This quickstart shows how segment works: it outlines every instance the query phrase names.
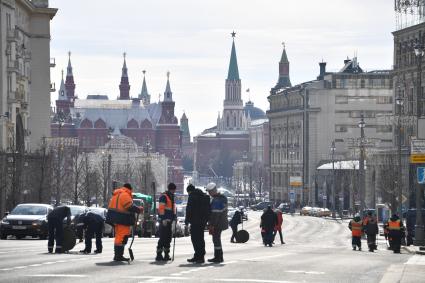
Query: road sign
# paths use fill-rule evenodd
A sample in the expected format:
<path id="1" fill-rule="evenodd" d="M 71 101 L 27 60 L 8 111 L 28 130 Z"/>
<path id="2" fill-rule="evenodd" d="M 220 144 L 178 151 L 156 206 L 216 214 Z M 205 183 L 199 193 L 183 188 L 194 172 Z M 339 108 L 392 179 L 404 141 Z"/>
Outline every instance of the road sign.
<path id="1" fill-rule="evenodd" d="M 290 200 L 291 202 L 295 202 L 295 192 L 290 192 Z"/>
<path id="2" fill-rule="evenodd" d="M 412 154 L 410 157 L 410 163 L 416 163 L 414 164 L 420 163 L 418 164 L 422 163 L 425 163 L 425 154 Z"/>
<path id="3" fill-rule="evenodd" d="M 425 184 L 425 167 L 417 167 L 417 178 L 418 184 Z"/>
<path id="4" fill-rule="evenodd" d="M 418 154 L 425 154 L 425 140 L 423 139 L 412 139 L 411 142 L 411 155 Z"/>
<path id="5" fill-rule="evenodd" d="M 300 176 L 290 176 L 290 186 L 297 187 L 301 187 L 302 185 L 302 177 Z"/>

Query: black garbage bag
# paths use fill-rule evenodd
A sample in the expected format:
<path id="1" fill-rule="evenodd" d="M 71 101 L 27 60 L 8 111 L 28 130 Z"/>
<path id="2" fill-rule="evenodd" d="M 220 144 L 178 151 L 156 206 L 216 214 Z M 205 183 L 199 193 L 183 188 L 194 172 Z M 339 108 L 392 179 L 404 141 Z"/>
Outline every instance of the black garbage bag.
<path id="1" fill-rule="evenodd" d="M 75 230 L 68 226 L 65 226 L 64 229 L 63 237 L 63 241 L 62 250 L 65 252 L 73 249 L 76 244 L 76 235 Z"/>

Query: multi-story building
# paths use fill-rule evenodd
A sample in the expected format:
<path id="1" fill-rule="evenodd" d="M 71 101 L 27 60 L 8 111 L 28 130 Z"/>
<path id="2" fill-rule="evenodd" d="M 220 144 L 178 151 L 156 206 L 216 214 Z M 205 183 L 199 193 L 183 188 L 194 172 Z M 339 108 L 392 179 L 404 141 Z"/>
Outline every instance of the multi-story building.
<path id="1" fill-rule="evenodd" d="M 124 58 L 118 99 L 110 101 L 106 95 L 90 95 L 85 99 L 79 99 L 75 94 L 75 87 L 74 76 L 70 57 L 68 63 L 66 80 L 62 79 L 56 104 L 56 111 L 51 126 L 53 137 L 71 137 L 78 138 L 80 151 L 91 152 L 98 148 L 103 147 L 108 143 L 109 139 L 119 136 L 124 136 L 134 141 L 141 150 L 155 152 L 165 155 L 168 159 L 168 179 L 176 184 L 181 193 L 183 189 L 182 158 L 182 141 L 181 130 L 174 112 L 175 103 L 173 97 L 168 73 L 163 100 L 158 102 L 151 102 L 147 89 L 145 77 L 143 80 L 142 89 L 137 98 L 130 98 L 130 87 L 125 55 Z"/>
<path id="2" fill-rule="evenodd" d="M 48 7 L 48 0 L 2 0 L 0 4 L 0 137 L 0 150 L 10 151 L 22 153 L 36 150 L 41 143 L 43 137 L 50 137 L 50 94 L 51 90 L 50 77 L 50 67 L 55 66 L 50 57 L 50 22 L 58 10 Z"/>
<path id="3" fill-rule="evenodd" d="M 288 201 L 293 194 L 297 203 L 315 203 L 317 194 L 313 189 L 313 182 L 319 165 L 331 161 L 331 144 L 335 143 L 334 160 L 358 159 L 359 151 L 360 129 L 357 125 L 363 115 L 366 124 L 365 133 L 368 148 L 391 148 L 393 140 L 392 133 L 393 127 L 378 117 L 391 114 L 393 109 L 393 100 L 392 81 L 390 71 L 379 71 L 363 72 L 356 58 L 344 60 L 344 67 L 338 72 L 326 73 L 326 63 L 320 63 L 320 74 L 316 80 L 303 83 L 292 87 L 273 88 L 269 97 L 270 109 L 267 114 L 270 120 L 271 138 L 271 173 L 272 199 Z M 351 194 L 355 199 L 350 200 L 349 192 L 344 192 L 344 198 L 347 204 L 358 200 L 359 195 Z"/>

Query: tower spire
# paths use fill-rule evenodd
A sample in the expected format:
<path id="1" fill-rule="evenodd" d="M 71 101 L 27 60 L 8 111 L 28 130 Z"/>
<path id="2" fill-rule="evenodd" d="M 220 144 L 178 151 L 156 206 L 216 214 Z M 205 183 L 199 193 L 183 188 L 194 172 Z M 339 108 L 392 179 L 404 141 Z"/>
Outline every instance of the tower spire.
<path id="1" fill-rule="evenodd" d="M 230 60 L 227 79 L 230 80 L 237 80 L 241 79 L 239 77 L 238 65 L 237 60 L 236 51 L 234 39 L 235 39 L 236 33 L 234 30 L 231 34 L 232 36 L 232 46 Z"/>
<path id="2" fill-rule="evenodd" d="M 124 52 L 123 55 L 123 63 L 121 81 L 119 86 L 120 92 L 120 94 L 119 99 L 124 100 L 130 99 L 129 92 L 130 88 L 128 76 L 128 70 L 126 64 L 126 52 Z"/>
<path id="3" fill-rule="evenodd" d="M 167 71 L 167 79 L 166 88 L 164 94 L 164 101 L 170 101 L 174 100 L 172 98 L 172 93 L 169 80 L 170 75 L 170 71 Z"/>
<path id="4" fill-rule="evenodd" d="M 273 88 L 277 89 L 280 88 L 291 87 L 291 85 L 289 73 L 289 62 L 286 51 L 286 46 L 285 42 L 282 42 L 283 49 L 281 57 L 279 64 L 279 74 L 278 81 L 275 87 Z"/>
<path id="5" fill-rule="evenodd" d="M 143 80 L 141 94 L 140 92 L 139 99 L 141 99 L 142 100 L 144 105 L 149 105 L 150 103 L 150 96 L 147 90 L 146 82 L 145 77 L 146 71 L 144 70 L 142 71 L 143 75 Z"/>
<path id="6" fill-rule="evenodd" d="M 68 62 L 66 78 L 65 85 L 65 93 L 68 98 L 72 101 L 74 100 L 75 96 L 75 86 L 73 74 L 73 70 L 71 62 L 71 51 L 68 51 Z"/>

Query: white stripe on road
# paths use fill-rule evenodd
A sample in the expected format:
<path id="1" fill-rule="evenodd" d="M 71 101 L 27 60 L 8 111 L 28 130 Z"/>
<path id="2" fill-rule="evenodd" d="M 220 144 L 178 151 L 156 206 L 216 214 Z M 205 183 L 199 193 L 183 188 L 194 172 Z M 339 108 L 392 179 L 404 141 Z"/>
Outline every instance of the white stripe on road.
<path id="1" fill-rule="evenodd" d="M 74 274 L 35 274 L 31 275 L 26 275 L 24 276 L 31 277 L 61 277 L 78 278 L 82 278 L 89 277 L 88 275 Z"/>
<path id="2" fill-rule="evenodd" d="M 413 256 L 406 262 L 403 264 L 410 265 L 425 265 L 425 257 L 421 255 L 415 255 Z"/>
<path id="3" fill-rule="evenodd" d="M 156 276 L 127 276 L 125 277 L 120 277 L 123 279 L 149 279 L 150 281 L 151 282 L 159 281 L 164 280 L 188 280 L 193 278 L 183 277 L 174 277 Z M 150 280 L 155 280 L 153 281 Z"/>
<path id="4" fill-rule="evenodd" d="M 265 283 L 293 283 L 290 281 L 281 281 L 271 280 L 253 279 L 240 279 L 232 278 L 226 279 L 223 278 L 219 279 L 214 279 L 214 281 L 225 282 L 248 282 Z"/>
<path id="5" fill-rule="evenodd" d="M 313 271 L 306 271 L 298 270 L 295 270 L 291 271 L 283 271 L 287 273 L 288 273 L 307 274 L 311 274 L 320 275 L 325 274 L 325 272 Z"/>

